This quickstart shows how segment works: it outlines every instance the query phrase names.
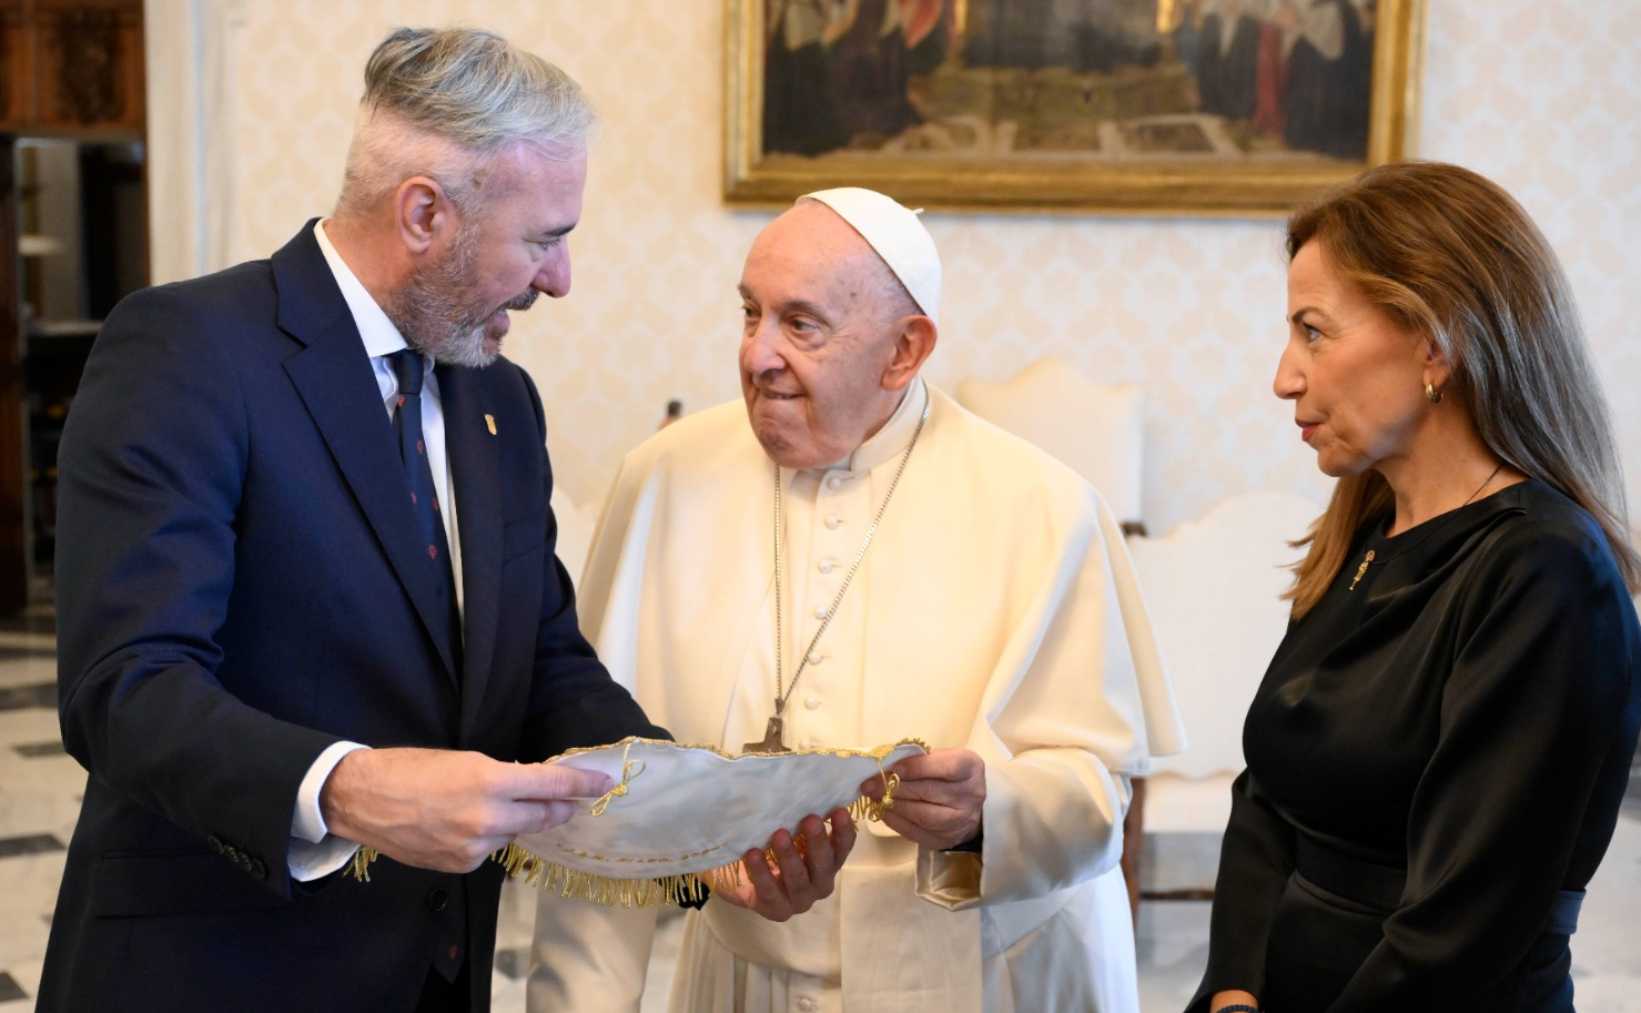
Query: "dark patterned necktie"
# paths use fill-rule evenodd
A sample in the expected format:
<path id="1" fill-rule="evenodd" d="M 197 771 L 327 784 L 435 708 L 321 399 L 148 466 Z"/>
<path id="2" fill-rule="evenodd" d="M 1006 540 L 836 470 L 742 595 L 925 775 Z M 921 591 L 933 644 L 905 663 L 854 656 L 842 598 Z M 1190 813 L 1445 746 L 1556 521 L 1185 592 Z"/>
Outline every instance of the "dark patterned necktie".
<path id="1" fill-rule="evenodd" d="M 397 381 L 398 390 L 392 421 L 406 475 L 410 498 L 418 521 L 428 563 L 437 573 L 434 585 L 447 613 L 451 651 L 459 673 L 462 642 L 460 620 L 445 528 L 434 482 L 422 425 L 422 394 L 424 371 L 423 357 L 415 350 L 405 349 L 386 356 Z"/>

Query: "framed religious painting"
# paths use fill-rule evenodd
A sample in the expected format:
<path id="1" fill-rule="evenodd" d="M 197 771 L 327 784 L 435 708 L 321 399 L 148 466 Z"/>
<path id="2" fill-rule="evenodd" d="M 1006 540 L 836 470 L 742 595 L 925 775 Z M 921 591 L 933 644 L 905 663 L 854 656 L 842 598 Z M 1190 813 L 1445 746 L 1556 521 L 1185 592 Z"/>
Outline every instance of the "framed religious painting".
<path id="1" fill-rule="evenodd" d="M 1278 214 L 1368 166 L 1409 157 L 1415 123 L 1425 0 L 726 0 L 726 199 L 733 204 L 780 205 L 807 191 L 839 185 L 872 186 L 906 203 L 946 208 L 1236 216 Z"/>

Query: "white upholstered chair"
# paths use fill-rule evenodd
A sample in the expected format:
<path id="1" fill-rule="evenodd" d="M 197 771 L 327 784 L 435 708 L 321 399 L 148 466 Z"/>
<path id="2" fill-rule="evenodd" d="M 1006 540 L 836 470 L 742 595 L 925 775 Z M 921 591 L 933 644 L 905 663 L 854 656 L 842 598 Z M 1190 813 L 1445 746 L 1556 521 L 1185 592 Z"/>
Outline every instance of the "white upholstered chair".
<path id="1" fill-rule="evenodd" d="M 1148 788 L 1146 826 L 1150 831 L 1222 831 L 1229 814 L 1229 782 L 1243 766 L 1241 732 L 1244 716 L 1270 659 L 1285 632 L 1289 607 L 1280 597 L 1293 576 L 1287 568 L 1301 554 L 1288 543 L 1305 533 L 1322 509 L 1304 497 L 1284 493 L 1262 492 L 1238 495 L 1220 502 L 1198 519 L 1181 525 L 1163 537 L 1131 537 L 1128 546 L 1143 588 L 1153 628 L 1173 682 L 1175 699 L 1191 738 L 1188 751 L 1158 760 Z"/>
<path id="2" fill-rule="evenodd" d="M 1049 452 L 1092 483 L 1120 522 L 1138 522 L 1141 518 L 1144 395 L 1137 385 L 1100 385 L 1090 381 L 1069 364 L 1051 357 L 1033 362 L 1013 378 L 1000 383 L 968 379 L 958 384 L 956 395 L 962 405 L 983 418 Z"/>

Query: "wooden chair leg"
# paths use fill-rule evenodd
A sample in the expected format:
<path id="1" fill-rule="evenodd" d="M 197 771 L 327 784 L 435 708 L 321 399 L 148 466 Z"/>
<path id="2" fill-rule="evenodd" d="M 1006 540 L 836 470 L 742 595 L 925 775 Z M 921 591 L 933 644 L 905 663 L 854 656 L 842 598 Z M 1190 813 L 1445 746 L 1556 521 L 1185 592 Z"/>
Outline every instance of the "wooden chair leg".
<path id="1" fill-rule="evenodd" d="M 1143 844 L 1144 820 L 1144 805 L 1146 794 L 1146 778 L 1131 778 L 1132 798 L 1123 822 L 1123 848 L 1120 862 L 1128 892 L 1132 916 L 1137 924 L 1141 894 L 1141 859 Z"/>

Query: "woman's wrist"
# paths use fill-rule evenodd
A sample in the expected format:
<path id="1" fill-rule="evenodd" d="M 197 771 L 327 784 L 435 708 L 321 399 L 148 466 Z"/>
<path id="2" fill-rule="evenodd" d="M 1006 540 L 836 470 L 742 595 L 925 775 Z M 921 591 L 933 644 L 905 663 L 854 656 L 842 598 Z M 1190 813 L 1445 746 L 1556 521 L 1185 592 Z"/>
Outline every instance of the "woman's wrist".
<path id="1" fill-rule="evenodd" d="M 1214 993 L 1210 1003 L 1210 1013 L 1260 1013 L 1257 997 L 1250 993 L 1242 990 L 1229 989 Z"/>

